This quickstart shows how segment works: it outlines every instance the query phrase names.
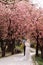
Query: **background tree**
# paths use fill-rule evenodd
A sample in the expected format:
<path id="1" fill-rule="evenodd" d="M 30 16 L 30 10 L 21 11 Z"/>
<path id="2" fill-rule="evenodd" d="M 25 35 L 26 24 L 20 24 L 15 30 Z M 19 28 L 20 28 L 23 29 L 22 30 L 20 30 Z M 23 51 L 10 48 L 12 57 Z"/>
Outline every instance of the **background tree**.
<path id="1" fill-rule="evenodd" d="M 2 3 L 0 3 L 0 38 L 1 44 L 2 56 L 5 56 L 5 48 L 4 39 L 6 38 L 7 34 L 6 35 L 7 29 L 6 19 L 5 16 L 6 18 L 5 14 L 6 16 L 5 9 L 5 5 Z"/>
<path id="2" fill-rule="evenodd" d="M 32 21 L 34 22 L 33 29 L 31 33 L 31 36 L 37 41 L 36 50 L 36 56 L 38 56 L 38 50 L 39 44 L 41 47 L 40 43 L 41 45 L 41 42 L 39 42 L 42 37 L 43 39 L 43 33 L 42 35 L 43 31 L 43 25 L 42 27 L 43 23 L 42 20 L 43 16 L 42 13 L 43 15 L 42 10 L 43 9 L 36 9 L 38 10 L 34 10 L 33 14 L 32 17 L 33 15 Z M 35 13 L 36 13 L 36 14 L 35 15 Z M 31 23 L 31 25 L 32 25 L 32 24 Z M 42 44 L 42 46 L 43 46 L 43 45 Z"/>
<path id="3" fill-rule="evenodd" d="M 42 42 L 42 39 L 43 39 L 43 9 L 36 9 L 36 7 L 33 5 L 25 1 L 21 1 L 15 4 L 15 3 L 11 3 L 11 4 L 9 4 L 7 3 L 7 4 L 0 2 L 0 39 L 4 40 L 4 39 L 9 39 L 10 41 L 13 40 L 13 42 L 12 43 L 14 43 L 15 40 L 17 41 L 19 41 L 19 40 L 21 41 L 24 38 L 28 39 L 29 38 L 29 39 L 32 39 L 32 36 L 36 40 L 37 43 L 37 46 L 36 46 L 36 55 L 38 55 L 38 46 L 39 46 L 39 43 L 41 47 L 41 53 L 43 58 L 43 54 L 42 53 L 43 53 L 42 49 L 43 49 L 43 44 L 42 43 L 40 43 L 40 40 Z M 13 49 L 13 45 L 12 45 L 12 49 Z M 11 50 L 11 47 L 10 47 Z M 14 40 L 14 39 L 16 39 Z M 2 45 L 3 46 L 3 45 Z M 5 53 L 5 52 L 4 53 Z"/>

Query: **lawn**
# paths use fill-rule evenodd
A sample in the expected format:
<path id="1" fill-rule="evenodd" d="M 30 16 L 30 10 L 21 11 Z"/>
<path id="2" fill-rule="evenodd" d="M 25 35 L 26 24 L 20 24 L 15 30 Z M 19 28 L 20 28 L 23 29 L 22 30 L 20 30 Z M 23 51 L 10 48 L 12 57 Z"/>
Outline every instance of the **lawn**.
<path id="1" fill-rule="evenodd" d="M 19 51 L 23 52 L 23 44 L 19 46 L 16 46 L 16 49 L 21 50 Z"/>
<path id="2" fill-rule="evenodd" d="M 38 65 L 43 65 L 43 60 L 39 55 L 38 57 L 34 56 L 33 57 L 33 58 L 35 65 L 37 65 L 38 62 Z"/>

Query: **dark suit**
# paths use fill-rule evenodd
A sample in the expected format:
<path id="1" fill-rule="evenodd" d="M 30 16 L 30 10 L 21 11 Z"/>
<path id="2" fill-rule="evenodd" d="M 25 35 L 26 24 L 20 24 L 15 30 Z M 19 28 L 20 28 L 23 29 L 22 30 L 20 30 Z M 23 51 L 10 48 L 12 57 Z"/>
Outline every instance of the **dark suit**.
<path id="1" fill-rule="evenodd" d="M 24 45 L 24 55 L 25 57 L 25 53 L 26 47 L 24 43 Z"/>

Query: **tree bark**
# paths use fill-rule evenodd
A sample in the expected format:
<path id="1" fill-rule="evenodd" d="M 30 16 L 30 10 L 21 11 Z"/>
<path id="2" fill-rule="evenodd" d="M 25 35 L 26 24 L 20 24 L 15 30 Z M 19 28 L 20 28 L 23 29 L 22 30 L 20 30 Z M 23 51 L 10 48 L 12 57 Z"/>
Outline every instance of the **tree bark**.
<path id="1" fill-rule="evenodd" d="M 36 56 L 39 56 L 38 53 L 39 42 L 38 41 L 38 35 L 36 41 L 37 41 L 36 50 Z"/>
<path id="2" fill-rule="evenodd" d="M 11 39 L 13 40 L 10 42 L 12 42 L 11 47 L 11 53 L 13 56 L 14 52 L 15 44 L 15 39 Z"/>
<path id="3" fill-rule="evenodd" d="M 2 57 L 5 57 L 5 46 L 2 51 Z"/>
<path id="4" fill-rule="evenodd" d="M 37 42 L 36 49 L 36 56 L 38 56 L 38 44 Z"/>
<path id="5" fill-rule="evenodd" d="M 43 45 L 41 48 L 41 57 L 43 60 Z"/>
<path id="6" fill-rule="evenodd" d="M 5 46 L 3 40 L 1 40 L 1 44 L 2 56 L 3 57 L 5 56 L 5 52 L 6 44 Z"/>
<path id="7" fill-rule="evenodd" d="M 10 45 L 11 47 L 10 42 L 10 40 L 8 40 L 7 43 L 8 49 L 7 47 L 7 52 L 10 52 L 11 51 L 10 47 L 11 49 Z"/>

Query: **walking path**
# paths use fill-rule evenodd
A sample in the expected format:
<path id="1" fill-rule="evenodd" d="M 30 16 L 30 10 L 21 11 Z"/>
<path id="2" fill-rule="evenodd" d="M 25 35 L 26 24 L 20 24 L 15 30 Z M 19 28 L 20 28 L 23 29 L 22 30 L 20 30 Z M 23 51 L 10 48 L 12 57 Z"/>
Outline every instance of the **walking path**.
<path id="1" fill-rule="evenodd" d="M 32 52 L 30 52 L 31 48 L 29 47 L 27 47 L 26 49 L 26 53 L 25 57 L 23 53 L 14 55 L 7 57 L 1 58 L 0 61 L 0 65 L 34 65 L 34 63 L 32 59 Z M 28 53 L 29 51 L 29 55 Z"/>

